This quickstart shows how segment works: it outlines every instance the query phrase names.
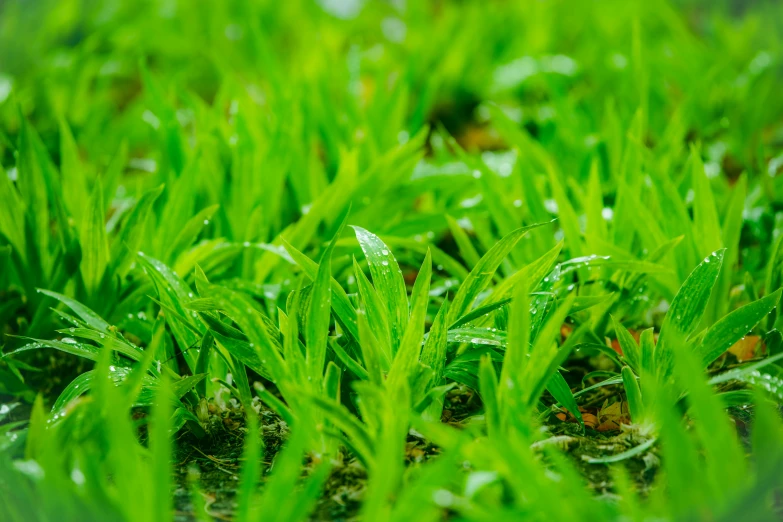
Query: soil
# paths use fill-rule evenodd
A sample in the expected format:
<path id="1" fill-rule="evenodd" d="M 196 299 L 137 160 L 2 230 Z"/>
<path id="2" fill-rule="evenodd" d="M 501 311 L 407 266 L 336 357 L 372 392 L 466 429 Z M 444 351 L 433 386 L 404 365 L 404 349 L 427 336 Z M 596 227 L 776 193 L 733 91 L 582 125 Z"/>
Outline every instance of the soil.
<path id="1" fill-rule="evenodd" d="M 214 410 L 210 418 L 208 436 L 199 439 L 185 430 L 175 442 L 174 496 L 175 520 L 179 522 L 209 519 L 216 520 L 232 520 L 236 504 L 236 493 L 241 472 L 245 432 L 243 410 L 237 405 L 229 405 L 221 411 Z M 614 488 L 609 465 L 588 462 L 588 457 L 603 457 L 623 452 L 646 441 L 635 429 L 621 425 L 614 429 L 600 431 L 589 426 L 584 429 L 574 420 L 561 412 L 561 418 L 553 414 L 544 422 L 552 438 L 538 443 L 541 447 L 556 443 L 584 478 L 589 488 L 598 496 L 611 496 Z M 343 449 L 335 458 L 332 470 L 312 516 L 313 520 L 351 521 L 357 518 L 366 486 L 367 474 L 362 464 Z M 442 422 L 458 427 L 465 421 L 482 413 L 483 405 L 477 393 L 467 386 L 458 385 L 446 394 Z M 261 406 L 258 411 L 264 444 L 263 471 L 268 472 L 276 455 L 288 437 L 288 426 L 279 416 Z M 660 462 L 656 446 L 622 462 L 641 494 L 646 495 L 655 479 Z M 616 386 L 597 389 L 579 399 L 585 410 L 599 417 L 606 403 L 623 399 Z M 411 434 L 406 445 L 407 464 L 423 463 L 439 456 L 439 447 Z M 741 439 L 747 446 L 752 422 L 752 410 L 733 407 L 728 410 L 736 424 Z M 49 358 L 50 375 L 64 377 L 50 382 L 68 381 L 67 376 L 77 369 L 63 362 L 69 359 L 58 354 Z M 574 360 L 566 373 L 573 387 L 588 369 L 600 366 L 596 360 Z M 22 401 L 20 407 L 7 417 L 6 422 L 29 417 L 29 406 Z"/>
<path id="2" fill-rule="evenodd" d="M 212 417 L 208 436 L 198 439 L 188 432 L 176 441 L 174 453 L 176 488 L 174 492 L 175 520 L 183 522 L 197 520 L 196 509 L 203 509 L 215 520 L 231 520 L 235 505 L 236 491 L 241 471 L 244 442 L 246 430 L 243 426 L 241 409 L 231 409 Z M 274 458 L 286 440 L 289 426 L 270 410 L 261 410 L 259 414 L 263 433 L 264 451 L 263 468 L 265 472 L 269 469 Z M 194 502 L 193 494 L 203 497 Z"/>
<path id="3" fill-rule="evenodd" d="M 187 433 L 177 440 L 175 455 L 175 496 L 176 522 L 187 522 L 198 520 L 196 509 L 204 509 L 213 520 L 231 520 L 236 506 L 236 491 L 241 473 L 243 442 L 246 432 L 241 419 L 242 413 L 238 410 L 225 412 L 213 419 L 209 436 L 199 439 Z M 584 457 L 603 457 L 624 451 L 645 441 L 634 430 L 618 430 L 611 432 L 600 432 L 588 428 L 583 432 L 578 423 L 562 422 L 553 416 L 547 425 L 555 441 L 586 480 L 589 488 L 598 495 L 611 495 L 614 488 L 608 465 L 588 463 Z M 335 458 L 331 473 L 325 484 L 324 491 L 312 515 L 312 521 L 349 521 L 357 519 L 367 482 L 366 470 L 360 462 L 343 449 Z M 456 426 L 473 415 L 480 414 L 482 406 L 478 395 L 468 387 L 458 386 L 447 394 L 442 421 Z M 265 447 L 264 472 L 268 471 L 276 454 L 284 443 L 288 432 L 288 426 L 273 412 L 263 409 L 260 413 Z M 625 467 L 643 495 L 648 491 L 654 479 L 660 461 L 653 447 L 647 452 L 624 461 Z M 438 456 L 440 448 L 411 434 L 406 445 L 406 460 L 408 464 L 423 463 Z"/>

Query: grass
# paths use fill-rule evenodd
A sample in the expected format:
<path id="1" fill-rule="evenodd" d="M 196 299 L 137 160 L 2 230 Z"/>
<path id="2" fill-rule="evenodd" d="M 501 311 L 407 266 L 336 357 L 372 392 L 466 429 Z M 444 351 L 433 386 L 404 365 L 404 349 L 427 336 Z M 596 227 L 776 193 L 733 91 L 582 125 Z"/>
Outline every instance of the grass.
<path id="1" fill-rule="evenodd" d="M 783 102 L 778 93 L 783 68 L 783 7 L 777 2 L 352 2 L 153 2 L 11 1 L 0 6 L 0 344 L 0 519 L 5 520 L 544 520 L 778 520 L 783 462 L 783 318 L 778 309 L 783 285 Z"/>

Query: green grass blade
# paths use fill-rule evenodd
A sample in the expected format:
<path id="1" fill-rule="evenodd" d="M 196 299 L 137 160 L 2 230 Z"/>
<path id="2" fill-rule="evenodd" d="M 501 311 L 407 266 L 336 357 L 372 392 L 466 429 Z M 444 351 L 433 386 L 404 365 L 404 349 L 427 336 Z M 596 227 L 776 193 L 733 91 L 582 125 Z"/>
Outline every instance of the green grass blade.
<path id="1" fill-rule="evenodd" d="M 166 399 L 170 392 L 168 377 L 164 377 L 158 391 L 158 398 L 153 409 L 150 438 L 150 446 L 152 461 L 154 465 L 154 518 L 162 522 L 173 519 L 171 494 L 172 490 L 172 462 L 171 458 L 172 452 L 170 433 L 171 429 L 171 418 L 172 410 L 170 401 Z"/>
<path id="2" fill-rule="evenodd" d="M 331 284 L 332 296 L 331 301 L 337 319 L 343 328 L 353 339 L 358 340 L 359 338 L 358 328 L 356 322 L 356 312 L 351 304 L 345 291 L 339 283 L 335 279 L 331 279 Z M 313 261 L 283 239 L 283 244 L 286 250 L 291 256 L 297 264 L 311 280 L 315 280 L 318 268 L 318 264 Z"/>
<path id="3" fill-rule="evenodd" d="M 555 371 L 546 386 L 546 388 L 556 401 L 567 409 L 578 421 L 584 430 L 584 422 L 577 403 L 570 388 L 562 375 L 559 371 Z"/>
<path id="4" fill-rule="evenodd" d="M 639 372 L 642 366 L 640 349 L 633 337 L 627 329 L 613 317 L 612 318 L 613 327 L 622 351 L 623 356 L 631 367 Z"/>
<path id="5" fill-rule="evenodd" d="M 331 274 L 331 259 L 334 243 L 333 241 L 322 256 L 312 288 L 305 334 L 307 350 L 307 361 L 309 377 L 316 383 L 320 383 L 323 376 L 331 311 L 331 292 L 330 288 Z"/>
<path id="6" fill-rule="evenodd" d="M 660 376 L 665 377 L 669 372 L 671 364 L 671 348 L 670 344 L 682 342 L 697 329 L 710 299 L 710 295 L 719 275 L 725 251 L 724 249 L 715 252 L 708 256 L 696 267 L 683 284 L 670 306 L 664 319 L 655 352 L 654 361 L 657 370 Z"/>
<path id="7" fill-rule="evenodd" d="M 536 224 L 530 226 L 519 228 L 502 239 L 483 256 L 470 273 L 458 290 L 453 300 L 449 313 L 449 324 L 455 323 L 469 311 L 471 306 L 481 292 L 485 289 L 492 279 L 497 269 L 517 242 L 529 231 L 545 224 Z"/>
<path id="8" fill-rule="evenodd" d="M 479 380 L 481 396 L 484 407 L 484 415 L 488 434 L 491 439 L 497 437 L 501 436 L 500 429 L 501 418 L 498 403 L 498 387 L 497 376 L 495 372 L 493 364 L 490 358 L 485 356 L 481 360 L 479 367 Z"/>
<path id="9" fill-rule="evenodd" d="M 399 347 L 407 325 L 409 314 L 407 293 L 404 280 L 397 261 L 386 245 L 375 235 L 360 227 L 353 226 L 355 233 L 367 261 L 375 287 L 381 300 L 385 302 L 388 311 L 389 323 L 392 339 L 392 351 L 394 354 Z"/>
<path id="10" fill-rule="evenodd" d="M 257 513 L 252 513 L 253 506 L 256 502 L 261 471 L 262 442 L 258 417 L 251 411 L 247 418 L 247 434 L 245 438 L 242 456 L 244 461 L 241 469 L 240 482 L 237 494 L 237 507 L 235 515 L 238 520 L 251 520 L 257 518 Z"/>
<path id="11" fill-rule="evenodd" d="M 622 379 L 626 394 L 626 399 L 628 403 L 629 411 L 633 422 L 638 424 L 644 419 L 644 406 L 640 389 L 636 377 L 630 367 L 624 367 L 622 370 Z"/>
<path id="12" fill-rule="evenodd" d="M 696 351 L 702 362 L 702 366 L 706 367 L 737 342 L 746 336 L 752 328 L 766 317 L 779 303 L 783 289 L 780 289 L 771 294 L 737 309 L 730 313 L 713 325 L 705 335 Z"/>
<path id="13" fill-rule="evenodd" d="M 354 259 L 354 271 L 361 300 L 364 306 L 365 320 L 371 329 L 376 340 L 382 348 L 388 362 L 392 360 L 392 340 L 390 328 L 390 316 L 387 308 L 381 300 L 369 280 Z"/>
<path id="14" fill-rule="evenodd" d="M 89 295 L 94 296 L 98 290 L 100 286 L 109 261 L 109 251 L 105 228 L 105 213 L 103 207 L 103 194 L 100 181 L 98 181 L 94 188 L 81 230 L 81 240 L 82 248 L 81 271 L 85 286 Z"/>
<path id="15" fill-rule="evenodd" d="M 392 386 L 399 386 L 401 381 L 408 378 L 413 373 L 413 369 L 419 359 L 422 347 L 426 315 L 429 302 L 429 293 L 432 271 L 432 260 L 428 251 L 421 266 L 411 294 L 411 314 L 401 341 L 399 349 L 393 360 L 391 369 L 389 373 L 389 381 Z"/>

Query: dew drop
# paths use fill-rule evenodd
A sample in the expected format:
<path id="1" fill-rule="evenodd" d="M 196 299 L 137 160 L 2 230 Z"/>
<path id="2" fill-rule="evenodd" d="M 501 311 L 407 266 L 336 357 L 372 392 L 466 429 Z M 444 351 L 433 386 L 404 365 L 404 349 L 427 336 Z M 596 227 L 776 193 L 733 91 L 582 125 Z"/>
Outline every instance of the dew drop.
<path id="1" fill-rule="evenodd" d="M 81 486 L 85 483 L 85 476 L 83 472 L 78 468 L 74 468 L 71 473 L 71 479 L 76 485 Z"/>

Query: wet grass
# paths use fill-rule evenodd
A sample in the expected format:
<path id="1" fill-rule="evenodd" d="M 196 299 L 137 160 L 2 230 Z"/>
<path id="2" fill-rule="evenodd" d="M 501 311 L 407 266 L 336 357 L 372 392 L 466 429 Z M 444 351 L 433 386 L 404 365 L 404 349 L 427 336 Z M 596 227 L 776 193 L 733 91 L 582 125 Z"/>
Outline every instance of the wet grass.
<path id="1" fill-rule="evenodd" d="M 151 2 L 11 1 L 0 4 L 0 457 L 0 520 L 262 520 L 779 520 L 783 453 L 783 319 L 778 306 L 783 290 L 783 191 L 782 6 L 773 2 L 581 2 L 290 2 Z"/>

